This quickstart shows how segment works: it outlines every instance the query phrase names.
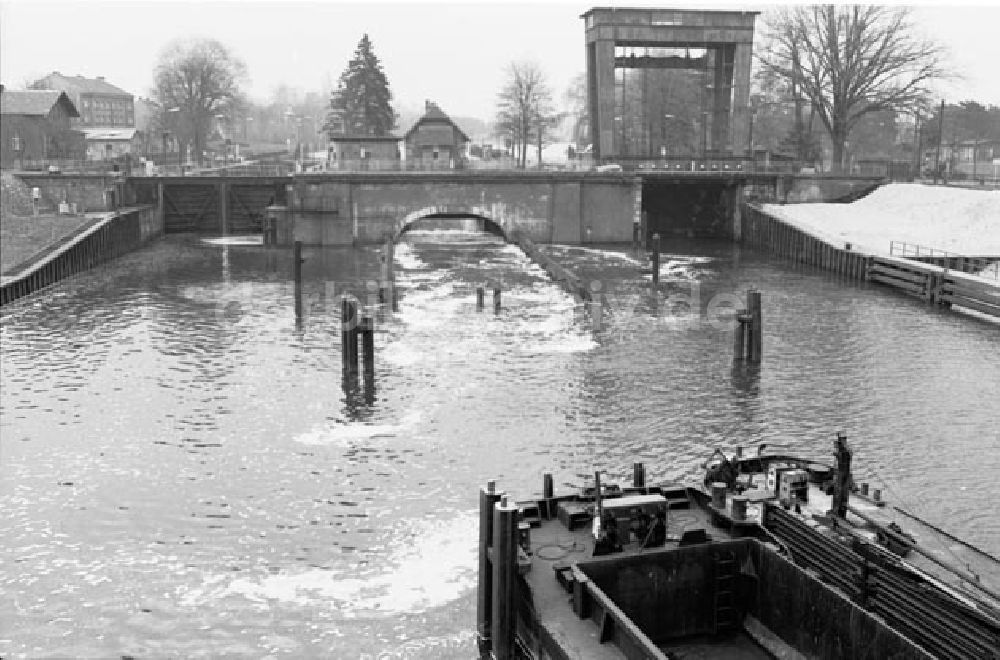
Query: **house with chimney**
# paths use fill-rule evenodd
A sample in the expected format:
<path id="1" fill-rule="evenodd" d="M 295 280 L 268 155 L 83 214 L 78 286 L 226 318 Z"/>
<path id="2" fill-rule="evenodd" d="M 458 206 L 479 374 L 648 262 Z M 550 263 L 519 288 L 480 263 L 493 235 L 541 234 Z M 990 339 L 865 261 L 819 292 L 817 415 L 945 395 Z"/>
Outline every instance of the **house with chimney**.
<path id="1" fill-rule="evenodd" d="M 407 132 L 404 137 L 406 160 L 408 169 L 453 169 L 465 167 L 466 147 L 470 141 L 467 135 L 433 101 L 427 100 L 425 104 L 425 113 Z"/>
<path id="2" fill-rule="evenodd" d="M 33 83 L 31 87 L 37 90 L 53 90 L 65 92 L 80 114 L 74 125 L 84 134 L 87 146 L 86 155 L 88 160 L 108 160 L 142 152 L 142 138 L 136 127 L 133 95 L 107 82 L 103 76 L 92 79 L 78 75 L 68 76 L 55 71 Z"/>
<path id="3" fill-rule="evenodd" d="M 0 87 L 0 166 L 7 168 L 42 167 L 45 160 L 65 158 L 76 159 L 82 157 L 84 146 L 83 138 L 71 123 L 80 116 L 75 106 L 64 92 L 49 90 L 7 90 Z"/>

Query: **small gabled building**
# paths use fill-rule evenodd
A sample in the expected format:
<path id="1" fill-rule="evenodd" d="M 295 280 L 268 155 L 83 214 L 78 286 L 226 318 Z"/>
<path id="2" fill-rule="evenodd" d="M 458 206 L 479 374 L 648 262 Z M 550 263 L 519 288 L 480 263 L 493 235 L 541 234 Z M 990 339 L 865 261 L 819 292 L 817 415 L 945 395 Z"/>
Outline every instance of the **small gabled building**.
<path id="1" fill-rule="evenodd" d="M 4 90 L 0 91 L 0 167 L 21 167 L 48 159 L 65 158 L 81 158 L 84 150 L 84 135 L 72 128 L 72 121 L 80 116 L 76 108 L 65 92 L 49 90 Z"/>
<path id="2" fill-rule="evenodd" d="M 330 135 L 328 151 L 328 168 L 335 170 L 398 170 L 401 158 L 399 147 L 400 137 L 393 135 L 380 136 L 364 135 Z"/>
<path id="3" fill-rule="evenodd" d="M 404 137 L 407 167 L 411 169 L 453 169 L 463 167 L 465 163 L 466 147 L 470 140 L 466 134 L 434 103 L 428 100 L 425 104 L 425 113 L 407 132 Z"/>
<path id="4" fill-rule="evenodd" d="M 138 154 L 142 152 L 142 144 L 140 135 L 136 128 L 81 128 L 86 141 L 86 159 L 91 161 L 110 160 L 133 154 Z"/>

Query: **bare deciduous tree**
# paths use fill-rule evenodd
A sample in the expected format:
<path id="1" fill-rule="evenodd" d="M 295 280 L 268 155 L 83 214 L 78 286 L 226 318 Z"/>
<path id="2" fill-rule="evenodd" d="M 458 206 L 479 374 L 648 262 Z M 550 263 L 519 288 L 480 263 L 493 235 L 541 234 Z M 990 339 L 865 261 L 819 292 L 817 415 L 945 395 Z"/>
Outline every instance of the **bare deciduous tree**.
<path id="1" fill-rule="evenodd" d="M 760 58 L 761 65 L 786 80 L 794 98 L 802 97 L 809 103 L 829 134 L 833 150 L 832 158 L 834 171 L 839 171 L 843 165 L 845 144 L 852 130 L 865 115 L 881 111 L 909 111 L 926 106 L 931 93 L 930 82 L 947 75 L 943 62 L 943 51 L 937 44 L 915 38 L 909 18 L 909 10 L 902 7 L 847 5 L 787 7 L 774 13 L 765 34 L 766 43 Z M 801 108 L 797 108 L 797 130 L 801 131 Z"/>
<path id="2" fill-rule="evenodd" d="M 510 63 L 507 70 L 507 78 L 498 96 L 496 127 L 498 134 L 509 137 L 517 150 L 520 168 L 526 166 L 527 146 L 531 140 L 532 134 L 536 136 L 540 145 L 545 130 L 551 121 L 552 105 L 552 94 L 544 74 L 539 66 L 533 62 Z"/>
<path id="3" fill-rule="evenodd" d="M 240 86 L 246 76 L 246 68 L 243 62 L 234 57 L 222 43 L 209 39 L 175 41 L 167 46 L 161 55 L 155 70 L 153 95 L 164 113 L 177 112 L 176 119 L 171 119 L 169 113 L 161 118 L 161 125 L 173 129 L 180 143 L 193 144 L 196 159 L 200 162 L 207 135 L 217 114 L 231 115 L 234 110 L 243 103 Z"/>

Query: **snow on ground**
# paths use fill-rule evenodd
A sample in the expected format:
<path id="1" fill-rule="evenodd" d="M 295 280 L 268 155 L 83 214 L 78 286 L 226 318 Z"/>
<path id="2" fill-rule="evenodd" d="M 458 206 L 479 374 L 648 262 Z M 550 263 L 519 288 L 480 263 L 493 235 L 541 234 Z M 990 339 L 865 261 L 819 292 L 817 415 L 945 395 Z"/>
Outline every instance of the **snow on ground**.
<path id="1" fill-rule="evenodd" d="M 880 255 L 889 254 L 890 241 L 903 241 L 967 256 L 1000 256 L 1000 192 L 918 184 L 889 184 L 850 204 L 820 203 L 780 205 L 764 204 L 764 211 L 835 245 L 851 242 L 855 250 Z"/>

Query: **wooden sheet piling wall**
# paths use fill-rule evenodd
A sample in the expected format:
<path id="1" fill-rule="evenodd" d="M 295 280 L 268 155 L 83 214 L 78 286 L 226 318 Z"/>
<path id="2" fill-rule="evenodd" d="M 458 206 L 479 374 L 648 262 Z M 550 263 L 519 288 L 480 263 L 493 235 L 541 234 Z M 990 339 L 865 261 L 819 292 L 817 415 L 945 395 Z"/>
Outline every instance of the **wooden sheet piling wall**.
<path id="1" fill-rule="evenodd" d="M 104 218 L 83 232 L 65 245 L 55 250 L 0 287 L 0 305 L 4 305 L 56 283 L 65 278 L 103 263 L 129 252 L 162 233 L 162 223 L 158 221 L 155 207 L 146 206 L 122 210 L 117 214 Z"/>
<path id="2" fill-rule="evenodd" d="M 869 255 L 842 247 L 835 246 L 764 212 L 756 204 L 743 204 L 741 242 L 791 262 L 816 266 L 852 280 L 869 281 L 892 287 L 904 293 L 918 297 L 929 303 L 948 307 L 956 305 L 1000 318 L 1000 281 L 992 282 L 955 270 L 903 257 Z"/>
<path id="3" fill-rule="evenodd" d="M 866 280 L 872 256 L 841 247 L 836 247 L 822 240 L 765 213 L 756 204 L 744 204 L 742 212 L 741 242 L 755 247 L 789 261 L 820 267 L 851 279 Z"/>

